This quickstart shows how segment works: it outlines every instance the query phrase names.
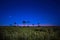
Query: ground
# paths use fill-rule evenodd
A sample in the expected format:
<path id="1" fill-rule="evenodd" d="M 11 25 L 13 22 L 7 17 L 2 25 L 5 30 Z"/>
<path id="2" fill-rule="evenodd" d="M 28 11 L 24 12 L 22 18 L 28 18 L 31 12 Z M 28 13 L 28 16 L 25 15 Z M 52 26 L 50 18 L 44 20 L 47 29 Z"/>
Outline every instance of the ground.
<path id="1" fill-rule="evenodd" d="M 60 27 L 51 27 L 53 26 L 49 27 L 50 26 L 46 27 L 21 27 L 15 26 L 17 27 L 13 26 L 9 27 L 11 26 L 6 26 L 4 27 L 0 27 L 0 40 L 60 40 Z"/>

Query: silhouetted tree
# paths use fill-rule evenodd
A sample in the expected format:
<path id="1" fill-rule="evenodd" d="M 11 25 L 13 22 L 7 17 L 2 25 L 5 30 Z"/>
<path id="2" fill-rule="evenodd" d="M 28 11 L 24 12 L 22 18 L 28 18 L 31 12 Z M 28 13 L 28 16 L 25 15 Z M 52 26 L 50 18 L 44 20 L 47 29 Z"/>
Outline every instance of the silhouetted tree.
<path id="1" fill-rule="evenodd" d="M 34 24 L 31 25 L 34 27 Z"/>
<path id="2" fill-rule="evenodd" d="M 29 26 L 30 21 L 27 21 L 28 25 L 26 26 L 30 27 Z"/>
<path id="3" fill-rule="evenodd" d="M 25 20 L 23 21 L 22 22 L 25 28 L 26 21 Z"/>
<path id="4" fill-rule="evenodd" d="M 38 23 L 38 27 L 40 27 L 40 23 Z"/>
<path id="5" fill-rule="evenodd" d="M 15 28 L 17 23 L 15 22 L 14 22 L 14 23 Z"/>

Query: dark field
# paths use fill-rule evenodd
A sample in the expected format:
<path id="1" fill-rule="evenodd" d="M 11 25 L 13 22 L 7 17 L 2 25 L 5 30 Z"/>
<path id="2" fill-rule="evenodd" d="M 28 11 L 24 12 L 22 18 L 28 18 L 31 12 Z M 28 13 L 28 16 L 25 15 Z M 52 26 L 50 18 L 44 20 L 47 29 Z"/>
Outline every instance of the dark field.
<path id="1" fill-rule="evenodd" d="M 16 27 L 12 26 L 14 27 L 10 26 L 12 27 L 6 26 L 4 27 L 0 26 L 0 40 L 60 40 L 60 27 L 56 26 L 58 27 L 53 26 L 55 27 L 50 26 L 52 27 L 47 26 L 49 27 Z"/>

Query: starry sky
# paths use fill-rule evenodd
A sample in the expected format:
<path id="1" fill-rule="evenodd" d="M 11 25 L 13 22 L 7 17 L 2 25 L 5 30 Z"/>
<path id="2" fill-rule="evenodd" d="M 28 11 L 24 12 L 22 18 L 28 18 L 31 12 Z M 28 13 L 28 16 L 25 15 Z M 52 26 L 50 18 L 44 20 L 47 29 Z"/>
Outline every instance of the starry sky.
<path id="1" fill-rule="evenodd" d="M 13 24 L 15 22 L 18 24 L 22 24 L 22 22 L 23 20 L 31 22 L 26 24 L 37 24 L 38 22 L 42 25 L 43 24 L 44 25 L 48 24 L 46 25 L 51 25 L 60 26 L 60 0 L 0 0 L 0 25 L 6 25 Z"/>

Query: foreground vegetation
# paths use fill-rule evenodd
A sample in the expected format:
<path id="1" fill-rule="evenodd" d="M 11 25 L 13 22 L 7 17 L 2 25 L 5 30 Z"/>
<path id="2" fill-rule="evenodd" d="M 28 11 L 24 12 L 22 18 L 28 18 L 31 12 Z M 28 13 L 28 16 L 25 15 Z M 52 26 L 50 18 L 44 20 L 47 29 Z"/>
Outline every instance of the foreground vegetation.
<path id="1" fill-rule="evenodd" d="M 0 27 L 0 40 L 60 40 L 60 27 Z"/>

